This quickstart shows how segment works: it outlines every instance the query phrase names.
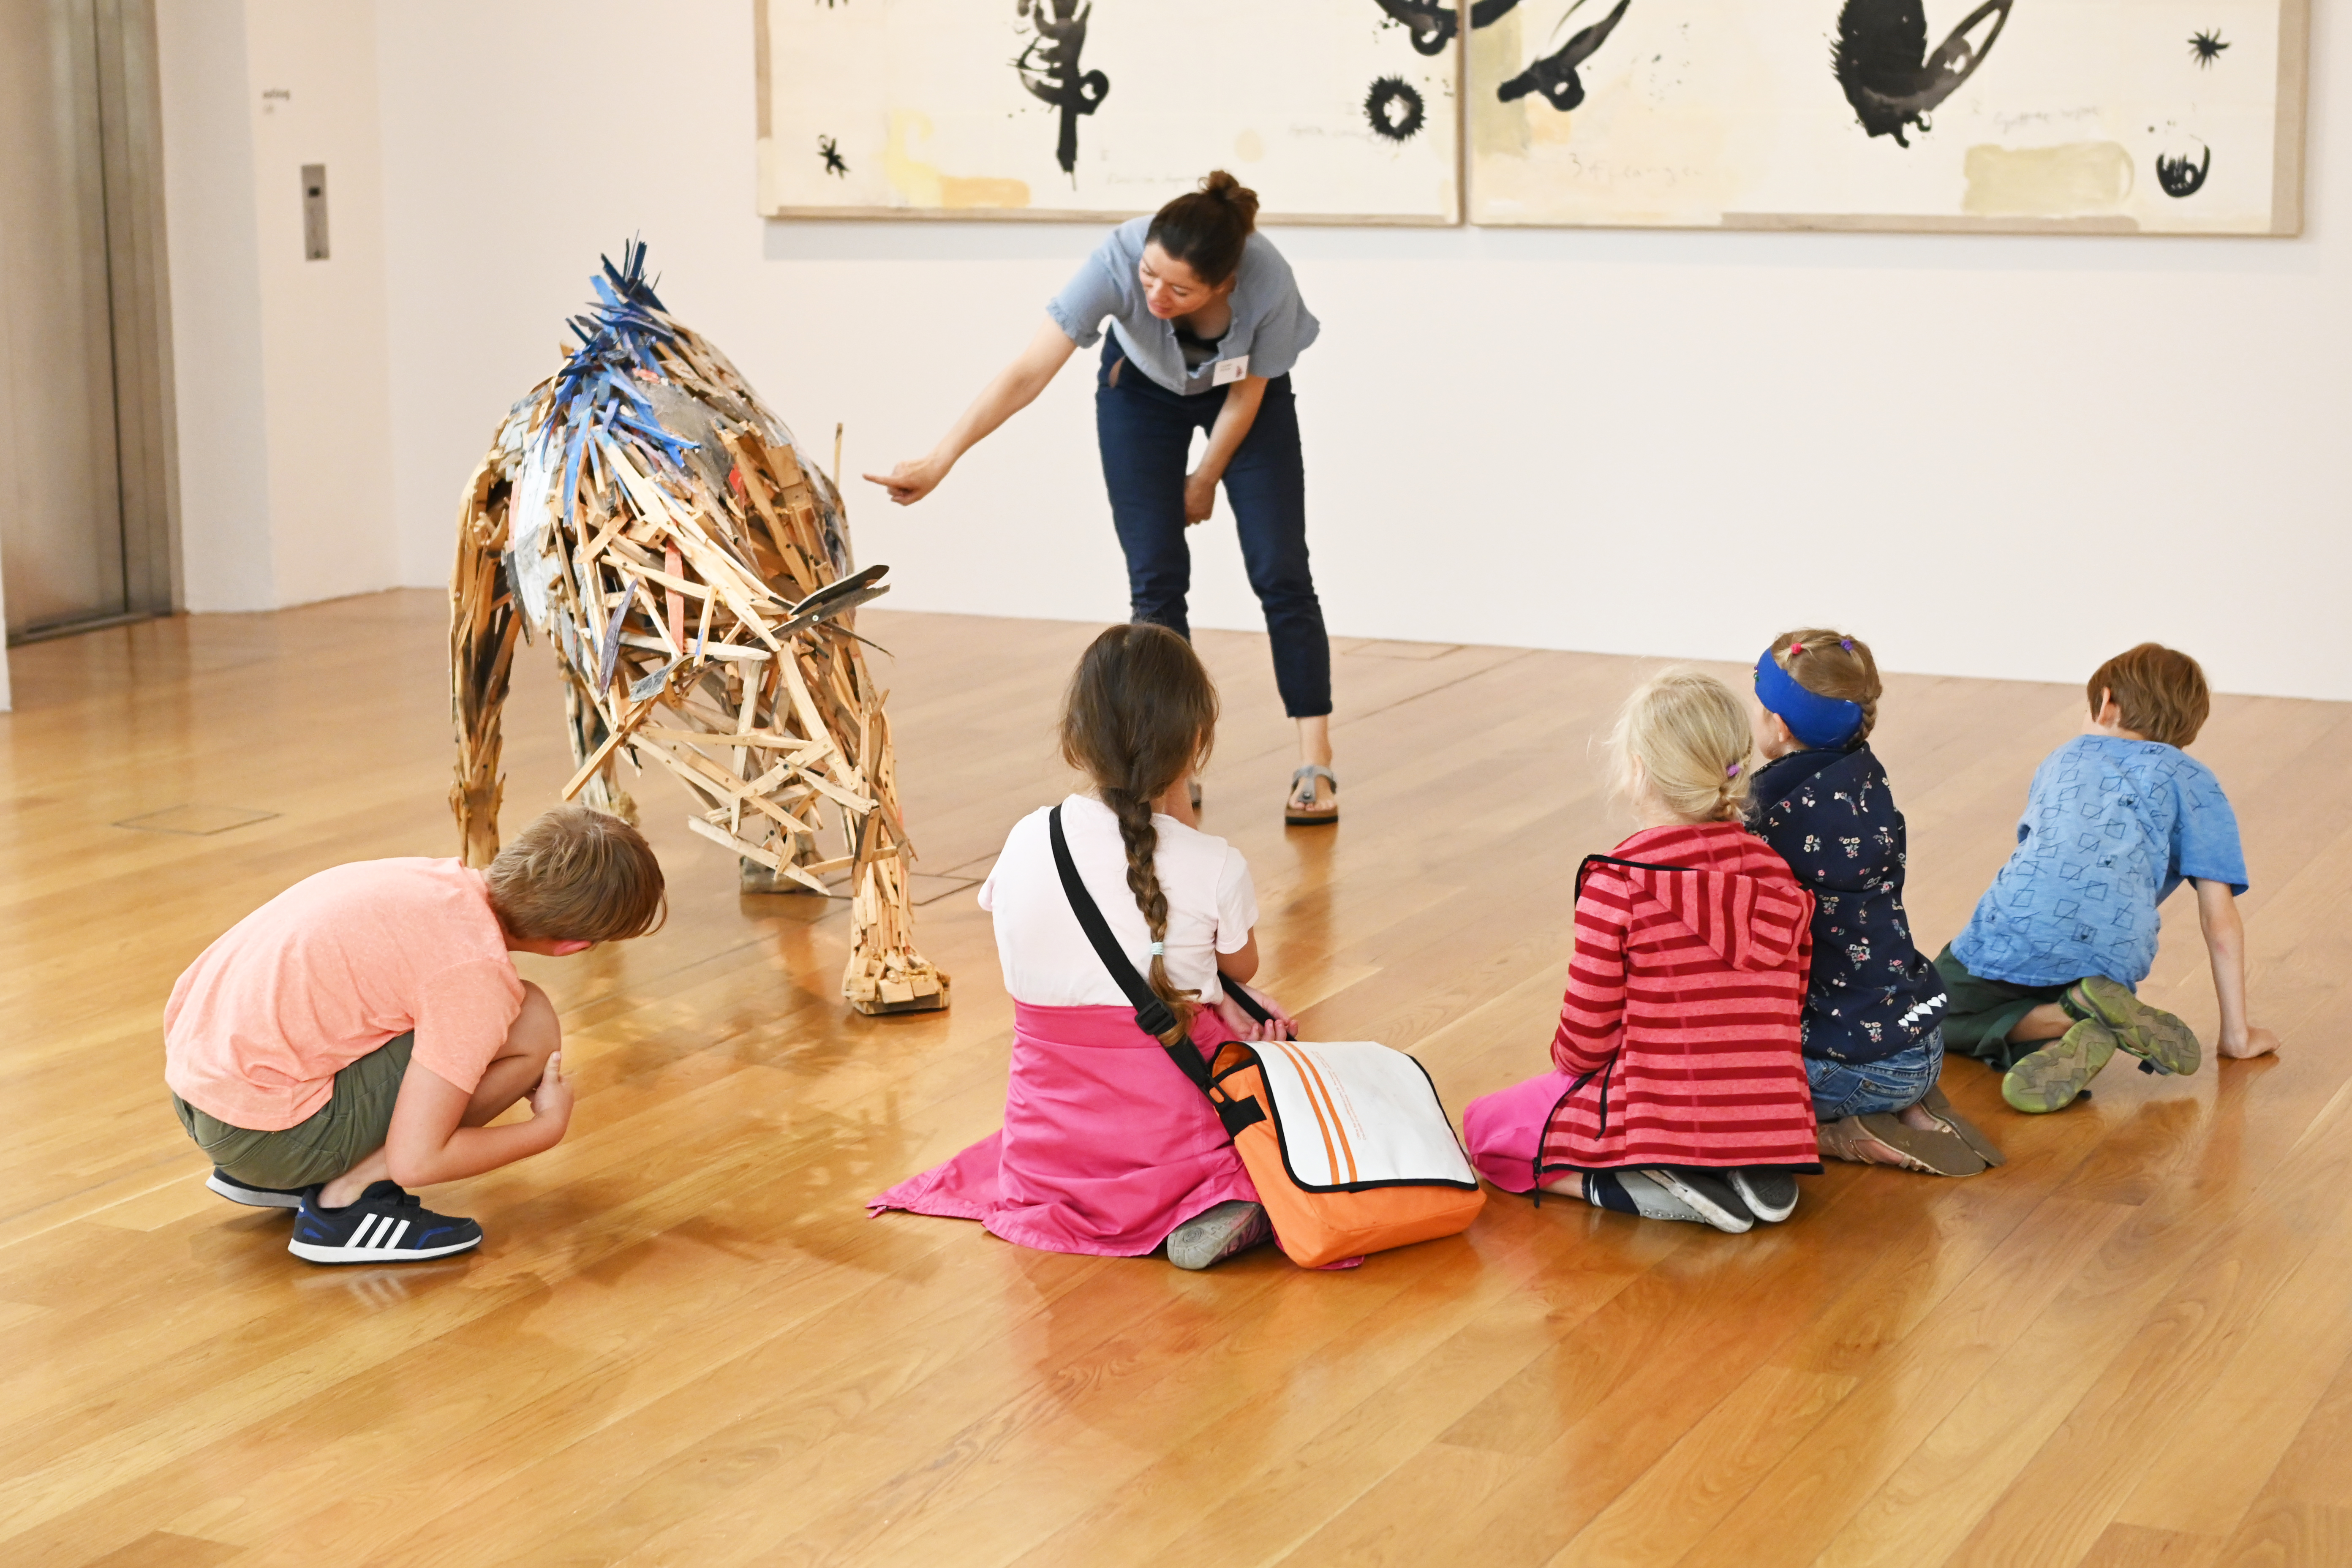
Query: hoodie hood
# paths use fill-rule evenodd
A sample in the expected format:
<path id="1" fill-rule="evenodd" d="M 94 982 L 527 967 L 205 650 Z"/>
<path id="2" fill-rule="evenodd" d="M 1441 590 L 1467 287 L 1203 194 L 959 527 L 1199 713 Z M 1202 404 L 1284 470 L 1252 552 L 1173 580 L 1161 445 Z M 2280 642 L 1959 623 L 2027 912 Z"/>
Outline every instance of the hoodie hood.
<path id="1" fill-rule="evenodd" d="M 1726 825 L 1698 836 L 1688 830 L 1660 830 L 1660 837 L 1677 835 L 1647 855 L 1638 835 L 1617 850 L 1620 860 L 1650 861 L 1649 865 L 1612 864 L 1606 868 L 1624 878 L 1633 891 L 1636 910 L 1647 905 L 1662 910 L 1737 971 L 1759 972 L 1785 968 L 1804 942 L 1812 913 L 1812 900 L 1778 855 L 1743 829 Z M 1674 862 L 1705 858 L 1701 865 L 1681 866 Z"/>

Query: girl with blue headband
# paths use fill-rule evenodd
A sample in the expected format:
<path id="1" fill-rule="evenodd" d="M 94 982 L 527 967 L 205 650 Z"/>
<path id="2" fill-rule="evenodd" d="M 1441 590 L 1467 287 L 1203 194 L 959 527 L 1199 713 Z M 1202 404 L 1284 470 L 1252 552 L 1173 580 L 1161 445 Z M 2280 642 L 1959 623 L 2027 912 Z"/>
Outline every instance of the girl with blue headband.
<path id="1" fill-rule="evenodd" d="M 1999 1150 L 1945 1101 L 1938 1087 L 1946 993 L 1935 965 L 1915 947 L 1903 901 L 1906 830 L 1883 768 L 1867 744 L 1882 685 L 1867 645 L 1834 630 L 1811 629 L 1784 634 L 1755 662 L 1756 736 L 1766 763 L 1751 782 L 1750 824 L 1814 896 L 1811 965 L 1801 1019 L 1802 1048 L 1823 1155 L 1948 1175 L 1970 1175 L 2001 1161 Z"/>

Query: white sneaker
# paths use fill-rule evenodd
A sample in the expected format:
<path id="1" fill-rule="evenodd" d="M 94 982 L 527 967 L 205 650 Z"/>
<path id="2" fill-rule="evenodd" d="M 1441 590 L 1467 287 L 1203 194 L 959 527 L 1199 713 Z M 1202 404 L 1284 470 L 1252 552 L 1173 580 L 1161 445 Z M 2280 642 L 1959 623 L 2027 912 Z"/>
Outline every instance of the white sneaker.
<path id="1" fill-rule="evenodd" d="M 1730 1186 L 1710 1173 L 1657 1168 L 1619 1169 L 1584 1173 L 1581 1181 L 1581 1194 L 1591 1205 L 1649 1218 L 1702 1224 L 1736 1235 L 1752 1227 L 1754 1218 Z"/>
<path id="2" fill-rule="evenodd" d="M 1752 1228 L 1756 1218 L 1729 1182 L 1718 1172 L 1696 1168 L 1654 1167 L 1640 1172 L 1691 1209 L 1696 1211 L 1702 1222 L 1726 1233 L 1741 1234 Z"/>

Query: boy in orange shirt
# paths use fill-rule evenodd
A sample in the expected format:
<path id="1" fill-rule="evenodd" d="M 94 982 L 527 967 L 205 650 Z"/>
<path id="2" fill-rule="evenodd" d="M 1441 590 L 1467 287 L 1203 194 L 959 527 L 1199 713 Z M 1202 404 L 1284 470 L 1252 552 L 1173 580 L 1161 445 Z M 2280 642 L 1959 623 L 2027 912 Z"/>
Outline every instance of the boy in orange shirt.
<path id="1" fill-rule="evenodd" d="M 646 841 L 621 819 L 572 804 L 541 815 L 479 873 L 453 859 L 400 858 L 352 863 L 311 876 L 265 904 L 213 943 L 178 980 L 165 1011 L 166 1080 L 184 1127 L 214 1163 L 210 1189 L 241 1204 L 299 1209 L 289 1252 L 316 1263 L 414 1262 L 469 1249 L 483 1238 L 474 1221 L 432 1214 L 404 1189 L 477 1175 L 552 1147 L 567 1131 L 572 1095 L 561 1072 L 561 1026 L 545 994 L 516 974 L 510 952 L 563 956 L 653 931 L 665 916 L 664 876 Z M 528 1096 L 531 1120 L 495 1128 L 486 1123 Z"/>

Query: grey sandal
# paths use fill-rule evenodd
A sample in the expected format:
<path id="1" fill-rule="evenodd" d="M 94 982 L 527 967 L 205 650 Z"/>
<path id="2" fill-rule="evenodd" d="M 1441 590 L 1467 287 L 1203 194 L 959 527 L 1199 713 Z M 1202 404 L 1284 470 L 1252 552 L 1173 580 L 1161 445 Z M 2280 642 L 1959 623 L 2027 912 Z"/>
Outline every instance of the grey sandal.
<path id="1" fill-rule="evenodd" d="M 1286 799 L 1285 816 L 1286 826 L 1318 826 L 1336 824 L 1339 819 L 1338 799 L 1339 782 L 1330 769 L 1322 765 L 1308 763 L 1294 772 L 1289 795 Z M 1316 780 L 1328 783 L 1331 792 L 1331 804 L 1328 809 L 1303 809 L 1296 804 L 1301 784 L 1307 784 L 1310 802 L 1318 792 L 1313 787 Z"/>

